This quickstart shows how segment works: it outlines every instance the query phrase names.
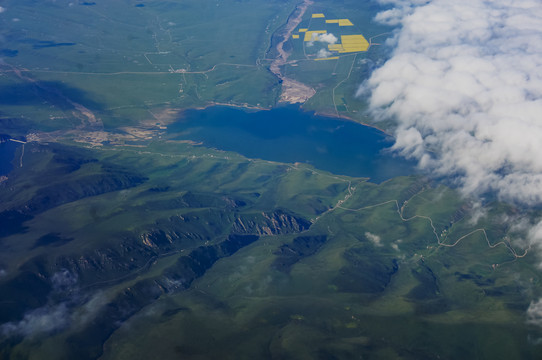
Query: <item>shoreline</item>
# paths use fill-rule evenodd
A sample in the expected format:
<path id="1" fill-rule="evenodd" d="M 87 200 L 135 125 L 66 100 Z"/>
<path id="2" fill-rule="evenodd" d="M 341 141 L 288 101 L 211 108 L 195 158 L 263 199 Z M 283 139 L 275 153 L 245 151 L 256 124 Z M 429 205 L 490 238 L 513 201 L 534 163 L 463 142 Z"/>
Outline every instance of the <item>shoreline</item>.
<path id="1" fill-rule="evenodd" d="M 360 125 L 370 127 L 375 129 L 395 139 L 395 136 L 391 133 L 390 132 L 375 125 L 362 122 L 354 118 L 347 116 L 343 115 L 339 115 L 335 113 L 330 113 L 314 111 L 315 115 L 324 117 L 342 119 L 349 121 L 354 122 Z"/>
<path id="2" fill-rule="evenodd" d="M 294 104 L 279 102 L 276 106 L 264 107 L 247 104 L 235 104 L 215 102 L 210 102 L 202 106 L 178 108 L 179 115 L 188 110 L 203 110 L 215 106 L 223 106 L 243 110 L 270 111 L 282 107 L 293 106 L 297 107 L 301 111 L 308 113 L 312 112 L 316 116 L 338 119 L 356 123 L 357 124 L 375 129 L 395 139 L 395 136 L 387 130 L 381 128 L 375 125 L 362 122 L 352 117 L 342 115 L 338 115 L 335 113 L 329 113 L 322 111 L 307 110 L 303 108 L 303 104 Z"/>

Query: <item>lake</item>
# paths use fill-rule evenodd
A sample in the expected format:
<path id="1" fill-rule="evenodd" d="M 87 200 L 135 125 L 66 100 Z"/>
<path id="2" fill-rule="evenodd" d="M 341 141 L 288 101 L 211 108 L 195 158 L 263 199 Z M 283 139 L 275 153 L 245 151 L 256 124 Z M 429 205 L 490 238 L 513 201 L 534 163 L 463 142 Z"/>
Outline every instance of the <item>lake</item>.
<path id="1" fill-rule="evenodd" d="M 178 140 L 190 140 L 200 142 L 205 146 L 239 153 L 247 157 L 287 163 L 301 162 L 310 164 L 317 168 L 337 174 L 359 177 L 368 177 L 374 182 L 380 182 L 398 176 L 416 173 L 415 164 L 391 153 L 388 148 L 393 144 L 393 138 L 377 129 L 346 120 L 315 115 L 292 106 L 277 108 L 267 111 L 245 111 L 241 109 L 217 106 L 199 110 L 186 110 L 178 121 L 168 127 L 168 132 Z"/>
<path id="2" fill-rule="evenodd" d="M 16 149 L 20 144 L 8 140 L 4 142 L 0 142 L 0 176 L 6 175 L 11 171 L 13 167 L 12 162 L 14 158 Z"/>

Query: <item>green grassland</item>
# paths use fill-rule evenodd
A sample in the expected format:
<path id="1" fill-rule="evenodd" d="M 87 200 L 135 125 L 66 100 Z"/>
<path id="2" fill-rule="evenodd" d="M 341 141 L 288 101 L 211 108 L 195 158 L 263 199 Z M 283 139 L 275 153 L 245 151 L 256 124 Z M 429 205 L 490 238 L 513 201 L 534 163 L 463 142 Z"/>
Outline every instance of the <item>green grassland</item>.
<path id="1" fill-rule="evenodd" d="M 140 121 L 149 119 L 148 110 L 201 106 L 217 102 L 239 105 L 269 107 L 275 104 L 280 86 L 278 79 L 268 72 L 267 65 L 259 63 L 269 47 L 271 35 L 282 23 L 293 9 L 294 2 L 242 1 L 201 2 L 149 1 L 144 3 L 116 0 L 107 2 L 69 3 L 65 1 L 43 3 L 37 12 L 33 3 L 9 1 L 2 5 L 8 10 L 0 17 L 3 52 L 12 56 L 5 57 L 0 84 L 3 119 L 24 118 L 31 122 L 35 129 L 46 131 L 73 127 L 77 122 L 72 115 L 73 103 L 78 103 L 92 110 L 108 130 L 113 131 L 121 124 L 137 125 Z"/>
<path id="2" fill-rule="evenodd" d="M 97 150 L 58 144 L 51 145 L 25 144 L 24 168 L 16 168 L 2 185 L 0 213 L 11 216 L 10 227 L 2 227 L 1 247 L 3 321 L 15 322 L 32 308 L 69 309 L 68 320 L 51 336 L 41 333 L 23 340 L 9 337 L 2 342 L 2 356 L 43 359 L 66 359 L 81 351 L 88 358 L 145 358 L 158 355 L 168 359 L 180 356 L 242 358 L 257 357 L 310 358 L 332 356 L 348 359 L 357 354 L 370 358 L 474 357 L 480 355 L 498 359 L 533 358 L 539 349 L 526 339 L 540 336 L 534 328 L 525 327 L 525 311 L 531 301 L 542 295 L 536 257 L 531 252 L 519 259 L 508 245 L 491 246 L 505 238 L 519 235 L 484 218 L 475 223 L 469 221 L 474 209 L 453 191 L 416 176 L 396 178 L 378 185 L 361 179 L 333 175 L 304 165 L 292 165 L 247 159 L 233 153 L 215 151 L 178 142 L 153 141 L 145 147 L 107 147 Z M 47 280 L 67 271 L 77 280 L 63 289 Z M 488 207 L 492 220 L 513 210 L 496 204 Z M 34 282 L 32 289 L 23 285 Z"/>

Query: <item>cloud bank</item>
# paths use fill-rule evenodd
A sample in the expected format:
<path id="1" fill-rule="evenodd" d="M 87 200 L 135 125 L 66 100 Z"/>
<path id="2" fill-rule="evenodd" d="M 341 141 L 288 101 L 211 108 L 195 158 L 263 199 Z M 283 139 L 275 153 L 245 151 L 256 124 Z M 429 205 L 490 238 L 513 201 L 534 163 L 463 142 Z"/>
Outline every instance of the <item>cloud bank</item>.
<path id="1" fill-rule="evenodd" d="M 443 177 L 453 178 L 464 194 L 478 196 L 488 192 L 494 193 L 502 200 L 520 204 L 535 205 L 542 204 L 542 134 L 542 25 L 542 4 L 533 0 L 458 0 L 406 1 L 389 0 L 380 2 L 394 5 L 394 9 L 383 11 L 376 20 L 401 27 L 391 42 L 395 48 L 391 58 L 375 71 L 358 92 L 359 96 L 369 94 L 370 109 L 377 118 L 394 118 L 397 122 L 395 150 L 407 157 L 416 159 L 421 167 Z"/>
<path id="2" fill-rule="evenodd" d="M 483 197 L 488 193 L 494 194 L 501 200 L 524 206 L 542 206 L 542 3 L 534 0 L 413 0 L 379 0 L 383 4 L 393 5 L 391 9 L 383 11 L 376 16 L 377 21 L 398 27 L 394 37 L 387 43 L 394 48 L 390 58 L 358 89 L 358 96 L 369 96 L 370 111 L 378 119 L 393 119 L 397 122 L 395 150 L 408 158 L 417 160 L 421 168 L 452 181 L 466 196 Z M 542 220 L 515 219 L 511 221 L 511 232 L 518 230 L 525 234 L 525 239 L 514 242 L 523 248 L 534 247 L 542 250 Z M 531 302 L 526 314 L 528 324 L 542 326 L 542 298 Z"/>

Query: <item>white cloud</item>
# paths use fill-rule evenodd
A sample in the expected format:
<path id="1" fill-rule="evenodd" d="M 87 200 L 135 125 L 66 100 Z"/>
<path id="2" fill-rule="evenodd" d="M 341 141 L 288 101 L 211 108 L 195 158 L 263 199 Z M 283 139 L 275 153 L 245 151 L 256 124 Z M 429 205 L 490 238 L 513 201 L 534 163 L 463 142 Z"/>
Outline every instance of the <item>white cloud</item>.
<path id="1" fill-rule="evenodd" d="M 50 303 L 42 307 L 34 309 L 26 313 L 23 318 L 19 321 L 5 323 L 0 326 L 0 333 L 6 336 L 17 335 L 21 335 L 31 337 L 63 328 L 70 324 L 69 301 L 63 301 L 55 304 Z M 70 292 L 77 290 L 77 276 L 65 269 L 53 274 L 51 278 L 52 292 L 52 297 L 57 297 Z"/>
<path id="2" fill-rule="evenodd" d="M 314 42 L 316 41 L 321 42 L 327 44 L 334 44 L 339 40 L 336 36 L 331 33 L 320 34 L 318 33 L 313 33 L 311 36 L 311 41 L 306 42 L 305 45 L 306 47 L 310 47 L 314 46 Z M 324 57 L 326 56 L 321 56 Z"/>
<path id="3" fill-rule="evenodd" d="M 21 321 L 17 322 L 11 322 L 3 324 L 0 328 L 0 332 L 5 336 L 16 335 L 30 336 L 31 337 L 40 334 L 53 331 L 65 327 L 68 323 L 68 311 L 65 303 L 62 303 L 57 306 L 48 306 L 37 309 L 27 313 Z"/>
<path id="4" fill-rule="evenodd" d="M 51 276 L 52 291 L 49 301 L 45 306 L 28 311 L 21 320 L 5 323 L 0 326 L 0 334 L 4 336 L 22 336 L 31 338 L 64 329 L 70 326 L 81 326 L 93 320 L 98 312 L 105 307 L 110 298 L 102 292 L 96 292 L 90 297 L 82 297 L 79 293 L 77 282 L 77 276 L 66 270 L 61 270 Z M 54 301 L 55 298 L 61 298 L 60 302 Z"/>
<path id="5" fill-rule="evenodd" d="M 320 34 L 320 36 L 318 38 L 319 41 L 322 42 L 330 44 L 335 44 L 338 40 L 338 38 L 331 33 L 327 33 L 325 34 Z"/>
<path id="6" fill-rule="evenodd" d="M 0 13 L 2 13 L 6 11 L 6 8 L 5 8 L 1 6 L 0 7 Z"/>
<path id="7" fill-rule="evenodd" d="M 65 269 L 63 269 L 58 272 L 54 273 L 51 278 L 51 282 L 54 290 L 58 292 L 64 291 L 68 291 L 72 290 L 76 287 L 77 283 L 77 275 L 72 273 Z"/>
<path id="8" fill-rule="evenodd" d="M 404 17 L 412 13 L 416 6 L 424 5 L 428 3 L 428 0 L 380 0 L 379 3 L 386 5 L 392 5 L 392 8 L 380 12 L 376 15 L 375 20 L 379 22 L 387 25 L 394 26 L 399 25 Z"/>
<path id="9" fill-rule="evenodd" d="M 537 224 L 533 225 L 531 224 L 528 229 L 528 233 L 527 238 L 532 243 L 536 245 L 539 249 L 539 251 L 542 247 L 542 221 L 539 221 Z M 542 263 L 538 265 L 542 268 Z"/>
<path id="10" fill-rule="evenodd" d="M 86 324 L 96 317 L 97 313 L 105 307 L 108 303 L 110 299 L 107 295 L 100 291 L 94 294 L 90 298 L 82 307 L 72 314 L 71 318 L 74 323 L 81 326 Z"/>
<path id="11" fill-rule="evenodd" d="M 542 299 L 539 299 L 539 300 L 531 302 L 527 310 L 527 321 L 528 323 L 533 325 L 542 326 Z"/>
<path id="12" fill-rule="evenodd" d="M 479 221 L 481 219 L 487 217 L 488 213 L 488 209 L 482 205 L 481 201 L 476 201 L 471 204 L 471 208 L 469 213 L 470 216 L 468 220 L 468 224 L 472 226 L 476 225 Z"/>
<path id="13" fill-rule="evenodd" d="M 453 177 L 464 193 L 477 196 L 489 192 L 495 192 L 502 200 L 529 205 L 542 204 L 542 156 L 537 156 L 542 150 L 542 43 L 542 4 L 532 0 L 500 0 L 491 2 L 480 0 L 434 0 L 420 2 L 414 7 L 402 1 L 385 1 L 397 7 L 378 14 L 377 19 L 387 23 L 402 24 L 394 39 L 395 48 L 391 58 L 380 67 L 360 89 L 358 95 L 369 93 L 370 106 L 376 118 L 395 118 L 398 123 L 394 148 L 405 156 L 418 160 L 421 167 L 443 177 Z"/>
<path id="14" fill-rule="evenodd" d="M 404 11 L 405 10 L 397 8 L 393 8 L 395 9 L 391 9 L 383 11 L 377 14 L 375 18 L 375 20 L 379 22 L 387 25 L 394 26 L 399 25 L 401 20 L 405 15 Z"/>
<path id="15" fill-rule="evenodd" d="M 317 54 L 317 58 L 326 58 L 332 55 L 332 53 L 325 49 L 320 49 Z"/>
<path id="16" fill-rule="evenodd" d="M 365 237 L 376 246 L 379 247 L 383 246 L 381 242 L 381 240 L 380 236 L 373 234 L 369 232 L 365 232 Z"/>

